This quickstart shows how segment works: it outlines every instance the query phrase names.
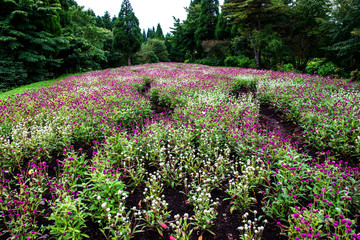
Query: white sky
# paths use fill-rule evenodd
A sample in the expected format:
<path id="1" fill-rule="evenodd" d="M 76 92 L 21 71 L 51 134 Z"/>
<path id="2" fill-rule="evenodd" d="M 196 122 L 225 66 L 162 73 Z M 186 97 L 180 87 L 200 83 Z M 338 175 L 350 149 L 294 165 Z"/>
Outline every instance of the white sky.
<path id="1" fill-rule="evenodd" d="M 146 32 L 148 28 L 156 27 L 159 22 L 163 30 L 164 34 L 171 31 L 170 27 L 174 26 L 173 16 L 182 20 L 186 20 L 186 12 L 184 8 L 190 6 L 190 0 L 129 0 L 132 6 L 135 14 L 138 19 L 139 19 L 141 31 L 145 28 Z M 84 6 L 86 11 L 89 7 L 94 11 L 96 15 L 103 16 L 105 11 L 109 11 L 111 17 L 118 16 L 121 6 L 122 0 L 75 0 L 80 6 Z M 219 0 L 221 6 L 225 0 Z"/>

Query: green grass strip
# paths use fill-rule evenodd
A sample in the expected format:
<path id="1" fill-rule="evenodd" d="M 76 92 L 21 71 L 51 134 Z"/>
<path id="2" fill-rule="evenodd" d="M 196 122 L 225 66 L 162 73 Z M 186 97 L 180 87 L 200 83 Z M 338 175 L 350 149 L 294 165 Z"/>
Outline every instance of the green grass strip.
<path id="1" fill-rule="evenodd" d="M 23 93 L 29 90 L 37 90 L 44 87 L 48 87 L 54 84 L 59 81 L 74 75 L 76 75 L 74 76 L 80 75 L 85 73 L 78 73 L 74 74 L 66 74 L 54 79 L 47 80 L 33 83 L 16 88 L 13 89 L 9 91 L 4 92 L 0 92 L 0 99 L 4 99 L 9 97 L 12 96 Z"/>

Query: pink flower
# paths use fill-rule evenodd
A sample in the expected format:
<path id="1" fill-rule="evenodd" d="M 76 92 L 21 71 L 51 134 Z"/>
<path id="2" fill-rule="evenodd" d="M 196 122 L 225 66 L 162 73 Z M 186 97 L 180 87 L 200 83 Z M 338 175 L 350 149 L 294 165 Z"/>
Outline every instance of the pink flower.
<path id="1" fill-rule="evenodd" d="M 170 240 L 176 240 L 176 238 L 171 235 L 170 236 Z"/>
<path id="2" fill-rule="evenodd" d="M 165 223 L 159 222 L 160 226 L 165 229 L 167 229 L 167 225 Z"/>

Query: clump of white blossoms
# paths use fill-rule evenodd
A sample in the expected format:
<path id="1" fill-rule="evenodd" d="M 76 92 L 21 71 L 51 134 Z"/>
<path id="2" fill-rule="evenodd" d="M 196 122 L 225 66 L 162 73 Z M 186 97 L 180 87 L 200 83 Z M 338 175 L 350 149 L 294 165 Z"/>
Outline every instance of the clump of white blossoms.
<path id="1" fill-rule="evenodd" d="M 244 240 L 260 240 L 265 226 L 268 221 L 266 219 L 260 223 L 261 216 L 260 215 L 257 219 L 257 212 L 256 210 L 252 213 L 254 213 L 254 218 L 253 220 L 249 219 L 248 220 L 249 214 L 247 211 L 243 216 L 242 215 L 243 219 L 242 221 L 243 225 L 239 226 L 238 229 L 240 232 L 240 238 Z"/>

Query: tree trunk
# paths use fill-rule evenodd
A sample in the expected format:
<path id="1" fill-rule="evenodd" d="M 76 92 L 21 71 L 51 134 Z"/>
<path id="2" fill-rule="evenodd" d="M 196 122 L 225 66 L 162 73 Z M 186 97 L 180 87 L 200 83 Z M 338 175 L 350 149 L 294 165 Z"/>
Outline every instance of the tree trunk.
<path id="1" fill-rule="evenodd" d="M 253 42 L 252 37 L 251 31 L 250 29 L 249 36 L 250 42 L 253 47 L 254 55 L 258 68 L 261 68 L 261 61 L 260 56 L 261 58 L 260 50 L 259 48 L 258 50 Z"/>
<path id="2" fill-rule="evenodd" d="M 128 59 L 128 66 L 132 65 L 131 64 L 131 59 L 129 54 L 127 61 Z"/>
<path id="3" fill-rule="evenodd" d="M 256 63 L 259 69 L 260 67 L 261 69 L 261 63 L 260 54 L 260 50 L 255 48 L 254 46 L 254 52 Z"/>

